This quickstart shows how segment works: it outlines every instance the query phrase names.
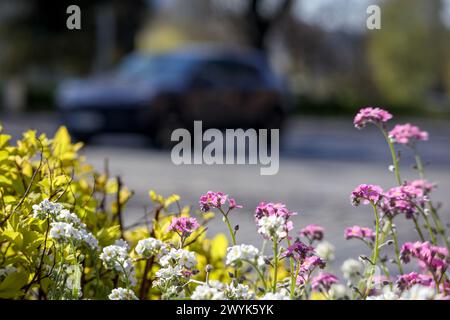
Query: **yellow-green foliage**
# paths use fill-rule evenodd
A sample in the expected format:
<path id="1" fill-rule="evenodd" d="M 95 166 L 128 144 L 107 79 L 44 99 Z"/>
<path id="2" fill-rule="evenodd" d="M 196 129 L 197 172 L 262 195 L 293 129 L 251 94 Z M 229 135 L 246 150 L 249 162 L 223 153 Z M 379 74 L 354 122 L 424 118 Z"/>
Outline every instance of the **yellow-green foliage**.
<path id="1" fill-rule="evenodd" d="M 111 244 L 119 238 L 125 238 L 134 247 L 138 240 L 151 235 L 165 241 L 174 236 L 166 232 L 172 216 L 176 214 L 189 215 L 189 207 L 179 208 L 179 197 L 175 195 L 166 199 L 150 191 L 150 199 L 153 204 L 152 214 L 159 212 L 158 216 L 149 217 L 150 221 L 127 231 L 120 224 L 119 214 L 124 212 L 126 203 L 132 194 L 127 188 L 123 187 L 117 178 L 109 176 L 108 172 L 101 173 L 94 170 L 78 152 L 83 145 L 79 143 L 73 144 L 66 128 L 61 127 L 53 138 L 48 138 L 45 134 L 39 135 L 34 131 L 26 131 L 21 139 L 12 145 L 10 136 L 3 133 L 4 128 L 0 127 L 0 271 L 0 298 L 13 298 L 42 299 L 49 298 L 49 286 L 51 285 L 52 257 L 58 256 L 66 262 L 81 261 L 81 280 L 82 298 L 97 299 L 105 299 L 116 283 L 116 274 L 103 268 L 97 252 L 86 249 L 71 253 L 66 249 L 56 255 L 56 247 L 54 242 L 49 236 L 49 221 L 34 218 L 32 206 L 45 199 L 62 204 L 67 209 L 76 213 L 92 234 L 98 239 L 100 248 Z M 212 240 L 206 239 L 202 229 L 191 235 L 189 249 L 197 252 L 199 263 L 200 277 L 204 276 L 203 269 L 206 264 L 212 264 L 215 268 L 210 278 L 221 279 L 227 277 L 223 263 L 227 242 L 225 236 L 218 236 Z M 137 261 L 136 266 L 138 281 L 135 291 L 139 292 L 145 261 Z M 146 277 L 151 281 L 157 268 L 155 264 Z M 158 298 L 158 292 L 149 290 L 145 297 Z M 207 222 L 211 215 L 202 215 L 203 224 Z M 179 212 L 171 212 L 176 203 Z M 4 270 L 13 270 L 6 275 Z"/>

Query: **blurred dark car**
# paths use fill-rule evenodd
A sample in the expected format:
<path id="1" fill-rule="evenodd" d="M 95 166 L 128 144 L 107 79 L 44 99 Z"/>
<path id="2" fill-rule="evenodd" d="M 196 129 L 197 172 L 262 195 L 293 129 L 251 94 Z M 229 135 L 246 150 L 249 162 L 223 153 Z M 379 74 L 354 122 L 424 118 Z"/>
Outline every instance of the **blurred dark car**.
<path id="1" fill-rule="evenodd" d="M 56 100 L 64 121 L 72 135 L 79 140 L 88 141 L 96 134 L 107 132 L 124 132 L 143 133 L 149 135 L 158 146 L 169 145 L 171 132 L 177 128 L 192 128 L 194 120 L 203 120 L 203 128 L 281 128 L 286 111 L 285 91 L 279 78 L 272 73 L 263 55 L 253 51 L 242 51 L 206 50 L 202 48 L 198 50 L 182 50 L 166 54 L 156 55 L 131 54 L 125 58 L 116 70 L 105 75 L 79 80 L 67 81 L 60 86 L 57 92 Z"/>

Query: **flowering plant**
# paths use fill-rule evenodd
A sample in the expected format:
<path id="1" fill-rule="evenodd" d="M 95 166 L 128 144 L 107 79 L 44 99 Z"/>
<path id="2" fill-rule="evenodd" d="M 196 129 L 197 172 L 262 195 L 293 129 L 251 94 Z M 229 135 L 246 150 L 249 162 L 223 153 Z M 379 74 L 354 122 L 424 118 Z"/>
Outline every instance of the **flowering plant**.
<path id="1" fill-rule="evenodd" d="M 354 226 L 344 229 L 344 238 L 363 241 L 369 254 L 346 260 L 341 267 L 341 276 L 333 270 L 334 246 L 325 240 L 325 228 L 314 224 L 297 228 L 290 217 L 298 215 L 281 203 L 262 202 L 254 209 L 255 229 L 263 244 L 261 248 L 239 242 L 239 227 L 233 224 L 234 216 L 246 208 L 225 193 L 209 191 L 200 196 L 198 210 L 180 206 L 178 195 L 165 198 L 151 191 L 149 195 L 153 205 L 151 223 L 147 213 L 141 222 L 127 229 L 122 225 L 121 214 L 131 193 L 121 185 L 120 178 L 113 182 L 106 176 L 95 176 L 94 186 L 83 177 L 88 171 L 76 153 L 80 146 L 72 145 L 65 130 L 61 129 L 53 141 L 29 131 L 16 147 L 8 145 L 8 136 L 0 135 L 0 168 L 2 175 L 0 182 L 0 298 L 99 299 L 123 300 L 144 299 L 222 299 L 239 300 L 260 299 L 264 300 L 335 299 L 383 300 L 396 299 L 450 299 L 450 283 L 448 270 L 450 242 L 432 195 L 436 185 L 425 181 L 425 169 L 416 144 L 429 138 L 427 133 L 410 124 L 396 126 L 389 132 L 388 123 L 394 116 L 380 108 L 366 107 L 355 116 L 354 124 L 359 130 L 371 123 L 379 128 L 389 148 L 393 163 L 388 167 L 394 174 L 396 183 L 385 191 L 380 185 L 360 184 L 349 194 L 353 206 L 367 205 L 373 210 L 374 226 Z M 410 148 L 415 157 L 418 180 L 402 181 L 396 144 Z M 221 216 L 229 231 L 230 246 L 225 235 L 218 235 L 212 240 L 206 238 L 207 225 L 216 212 Z M 417 231 L 411 242 L 399 243 L 396 224 L 408 224 Z M 39 152 L 41 161 L 33 160 Z M 108 202 L 108 194 L 115 198 Z M 67 175 L 67 169 L 74 173 Z"/>

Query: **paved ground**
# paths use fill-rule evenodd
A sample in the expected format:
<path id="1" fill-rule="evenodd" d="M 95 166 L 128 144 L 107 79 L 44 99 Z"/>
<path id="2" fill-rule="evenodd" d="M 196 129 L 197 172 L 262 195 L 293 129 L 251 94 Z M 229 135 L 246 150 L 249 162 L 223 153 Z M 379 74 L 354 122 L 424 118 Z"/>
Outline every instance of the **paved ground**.
<path id="1" fill-rule="evenodd" d="M 388 170 L 389 155 L 381 136 L 372 127 L 362 131 L 354 130 L 350 119 L 295 118 L 289 122 L 283 141 L 279 173 L 274 176 L 260 176 L 258 166 L 176 166 L 171 163 L 169 152 L 153 151 L 143 139 L 133 136 L 125 137 L 109 136 L 100 138 L 84 150 L 90 162 L 101 169 L 105 158 L 109 159 L 111 172 L 122 176 L 125 184 L 135 191 L 136 195 L 129 205 L 126 217 L 127 224 L 139 218 L 148 202 L 147 193 L 149 189 L 154 189 L 165 195 L 176 193 L 182 197 L 183 203 L 196 205 L 199 195 L 209 190 L 220 190 L 234 196 L 237 201 L 245 205 L 245 209 L 238 211 L 231 219 L 240 226 L 237 240 L 258 245 L 262 240 L 256 235 L 252 213 L 259 201 L 277 201 L 285 203 L 291 210 L 299 211 L 299 215 L 294 219 L 297 229 L 313 222 L 322 225 L 327 229 L 326 239 L 337 246 L 338 263 L 346 256 L 360 254 L 362 248 L 358 242 L 343 240 L 343 228 L 357 224 L 371 226 L 372 214 L 368 208 L 353 208 L 349 202 L 349 194 L 359 183 L 375 183 L 387 188 L 395 183 L 393 176 Z M 444 201 L 443 214 L 446 222 L 450 222 L 448 195 L 450 191 L 450 121 L 418 121 L 422 127 L 430 131 L 431 142 L 422 145 L 426 161 L 430 162 L 428 173 L 429 180 L 438 182 L 440 187 L 435 194 L 435 200 Z M 30 118 L 4 117 L 0 118 L 7 130 L 17 136 L 23 129 L 34 128 L 51 133 L 57 128 L 58 120 L 54 115 L 36 115 Z M 410 239 L 413 234 L 410 222 L 399 219 L 398 224 L 401 231 L 401 239 Z M 412 160 L 405 152 L 402 160 L 405 179 L 416 177 L 411 169 Z M 218 219 L 209 226 L 209 233 L 226 232 L 225 225 Z"/>

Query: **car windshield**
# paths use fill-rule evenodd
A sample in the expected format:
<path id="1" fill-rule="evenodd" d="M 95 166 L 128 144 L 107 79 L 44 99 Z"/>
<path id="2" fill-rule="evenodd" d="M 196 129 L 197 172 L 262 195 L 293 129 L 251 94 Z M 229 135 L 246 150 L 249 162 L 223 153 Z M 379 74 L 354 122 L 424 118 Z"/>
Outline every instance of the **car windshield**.
<path id="1" fill-rule="evenodd" d="M 119 77 L 130 79 L 157 79 L 160 81 L 175 79 L 183 75 L 192 62 L 187 59 L 184 59 L 171 56 L 142 56 L 134 55 L 125 59 L 119 67 L 118 72 Z"/>

